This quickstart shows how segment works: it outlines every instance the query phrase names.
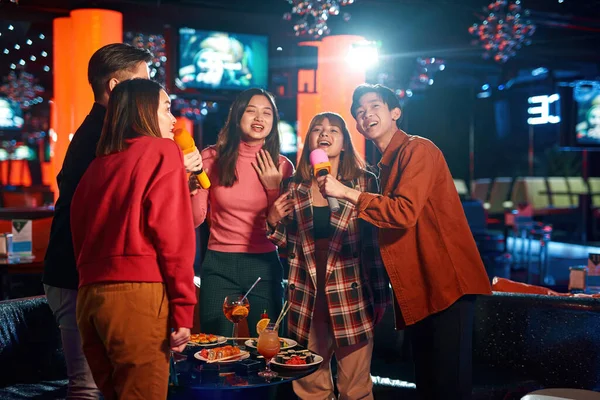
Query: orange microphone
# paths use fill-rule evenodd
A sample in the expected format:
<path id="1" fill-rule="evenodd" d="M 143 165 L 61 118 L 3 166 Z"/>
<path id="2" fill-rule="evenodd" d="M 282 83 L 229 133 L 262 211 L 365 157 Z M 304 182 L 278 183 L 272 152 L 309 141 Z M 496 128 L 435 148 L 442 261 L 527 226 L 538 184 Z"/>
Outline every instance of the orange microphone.
<path id="1" fill-rule="evenodd" d="M 187 130 L 179 128 L 174 131 L 174 140 L 176 144 L 180 147 L 184 155 L 192 152 L 196 149 L 195 142 L 191 134 Z M 200 186 L 204 189 L 208 189 L 211 185 L 210 181 L 206 173 L 201 169 L 198 171 L 194 171 L 193 174 L 195 174 L 199 182 Z"/>

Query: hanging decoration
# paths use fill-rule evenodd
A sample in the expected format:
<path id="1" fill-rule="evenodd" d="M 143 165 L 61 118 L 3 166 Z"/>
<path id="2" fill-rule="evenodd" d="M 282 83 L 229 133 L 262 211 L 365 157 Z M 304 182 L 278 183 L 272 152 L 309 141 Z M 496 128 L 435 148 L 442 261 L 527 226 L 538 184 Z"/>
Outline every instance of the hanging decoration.
<path id="1" fill-rule="evenodd" d="M 394 75 L 390 73 L 380 72 L 377 77 L 377 83 L 390 87 L 395 88 L 395 93 L 401 101 L 406 101 L 406 99 L 411 97 L 417 92 L 425 90 L 434 84 L 435 78 L 438 73 L 446 69 L 446 60 L 436 57 L 418 57 L 416 60 L 416 65 L 408 81 L 402 77 Z"/>
<path id="2" fill-rule="evenodd" d="M 481 22 L 473 24 L 468 30 L 470 34 L 474 36 L 473 44 L 484 48 L 483 59 L 493 58 L 496 62 L 505 63 L 509 58 L 513 57 L 522 46 L 531 44 L 531 36 L 535 33 L 536 27 L 528 18 L 530 14 L 529 10 L 523 10 L 520 0 L 495 0 L 484 9 L 485 15 L 481 16 Z"/>
<path id="3" fill-rule="evenodd" d="M 33 75 L 22 70 L 18 72 L 12 70 L 4 80 L 4 84 L 0 88 L 0 92 L 2 93 L 11 100 L 19 104 L 22 110 L 27 110 L 32 106 L 43 102 L 43 98 L 40 96 L 46 91 L 43 87 L 37 84 L 37 79 L 35 79 Z"/>
<path id="4" fill-rule="evenodd" d="M 434 84 L 434 78 L 436 73 L 445 70 L 446 65 L 445 60 L 435 57 L 424 58 L 420 57 L 417 60 L 417 66 L 409 84 L 409 88 L 413 90 L 421 90 Z"/>
<path id="5" fill-rule="evenodd" d="M 328 21 L 331 16 L 338 16 L 342 7 L 353 4 L 355 0 L 287 0 L 292 7 L 291 12 L 284 13 L 283 20 L 291 21 L 294 15 L 298 16 L 293 27 L 296 36 L 310 36 L 315 38 L 319 38 L 330 33 L 328 25 Z M 343 20 L 347 23 L 351 18 L 350 13 L 343 13 Z"/>
<path id="6" fill-rule="evenodd" d="M 153 57 L 150 63 L 150 77 L 157 82 L 164 86 L 166 82 L 166 74 L 165 65 L 167 61 L 167 57 L 165 41 L 163 35 L 145 34 L 142 33 L 126 32 L 125 37 L 125 42 L 135 47 L 148 50 L 152 53 Z"/>
<path id="7" fill-rule="evenodd" d="M 189 99 L 177 97 L 177 98 L 172 99 L 172 108 L 175 115 L 183 116 L 189 119 L 199 121 L 203 120 L 208 114 L 218 111 L 218 103 L 213 101 L 203 101 L 196 99 Z"/>

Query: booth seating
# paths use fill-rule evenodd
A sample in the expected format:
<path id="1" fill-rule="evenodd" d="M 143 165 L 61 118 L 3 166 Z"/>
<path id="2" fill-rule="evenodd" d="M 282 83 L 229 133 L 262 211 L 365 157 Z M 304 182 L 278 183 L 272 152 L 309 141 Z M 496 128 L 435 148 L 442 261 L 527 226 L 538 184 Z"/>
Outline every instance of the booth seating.
<path id="1" fill-rule="evenodd" d="M 454 181 L 455 187 L 458 193 L 462 200 L 463 199 L 469 197 L 469 192 L 468 187 L 465 181 L 460 179 L 454 179 Z"/>
<path id="2" fill-rule="evenodd" d="M 545 389 L 536 391 L 526 395 L 520 400 L 600 400 L 600 393 L 596 392 L 588 391 L 577 389 L 564 389 L 556 388 L 554 389 Z"/>
<path id="3" fill-rule="evenodd" d="M 65 399 L 67 390 L 66 369 L 61 343 L 60 333 L 52 313 L 44 296 L 38 296 L 0 302 L 0 399 L 4 400 L 23 399 Z"/>
<path id="4" fill-rule="evenodd" d="M 581 177 L 508 177 L 484 178 L 473 180 L 470 194 L 472 199 L 481 200 L 490 214 L 503 214 L 506 210 L 515 209 L 520 204 L 526 203 L 532 205 L 534 214 L 540 216 L 552 214 L 574 212 L 580 205 L 580 195 L 591 194 L 591 209 L 600 209 L 600 178 L 592 177 L 585 180 Z"/>
<path id="5" fill-rule="evenodd" d="M 548 177 L 526 177 L 509 177 L 485 178 L 477 179 L 471 183 L 470 197 L 483 203 L 488 213 L 488 221 L 492 224 L 504 221 L 507 213 L 524 208 L 530 209 L 532 217 L 544 223 L 553 225 L 555 232 L 556 240 L 577 241 L 585 243 L 590 235 L 595 238 L 600 236 L 600 228 L 598 224 L 600 217 L 600 178 L 592 177 L 586 179 L 577 176 L 569 177 L 552 176 Z"/>

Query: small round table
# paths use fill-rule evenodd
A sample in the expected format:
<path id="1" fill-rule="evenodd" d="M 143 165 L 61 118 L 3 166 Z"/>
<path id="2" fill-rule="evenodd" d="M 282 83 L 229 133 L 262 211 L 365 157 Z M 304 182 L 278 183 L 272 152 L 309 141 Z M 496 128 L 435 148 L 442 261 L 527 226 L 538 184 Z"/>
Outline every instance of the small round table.
<path id="1" fill-rule="evenodd" d="M 305 369 L 291 369 L 279 367 L 271 364 L 271 368 L 280 375 L 270 380 L 258 376 L 258 372 L 265 369 L 264 359 L 259 359 L 256 349 L 250 348 L 243 349 L 250 352 L 250 357 L 244 362 L 238 362 L 231 364 L 209 364 L 195 359 L 194 354 L 203 348 L 195 346 L 188 346 L 184 353 L 188 359 L 177 362 L 174 367 L 177 373 L 176 382 L 170 386 L 168 400 L 194 399 L 211 400 L 231 400 L 235 399 L 260 400 L 275 399 L 279 387 L 285 384 L 309 375 L 318 369 L 319 365 L 312 366 Z M 305 349 L 298 345 L 294 349 L 300 350 Z M 249 360 L 256 361 L 252 366 Z"/>

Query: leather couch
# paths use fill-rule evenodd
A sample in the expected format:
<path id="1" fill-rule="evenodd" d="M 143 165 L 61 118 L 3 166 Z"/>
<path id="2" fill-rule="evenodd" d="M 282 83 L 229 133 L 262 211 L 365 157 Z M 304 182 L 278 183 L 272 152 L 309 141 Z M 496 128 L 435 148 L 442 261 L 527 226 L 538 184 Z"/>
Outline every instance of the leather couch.
<path id="1" fill-rule="evenodd" d="M 38 296 L 0 302 L 0 399 L 4 400 L 23 399 L 61 399 L 66 397 L 66 370 L 60 337 L 60 333 L 53 316 L 44 296 Z"/>

